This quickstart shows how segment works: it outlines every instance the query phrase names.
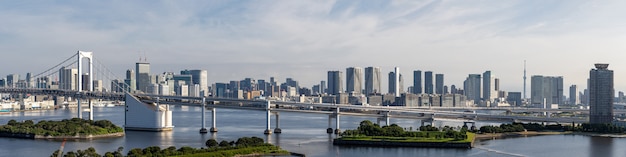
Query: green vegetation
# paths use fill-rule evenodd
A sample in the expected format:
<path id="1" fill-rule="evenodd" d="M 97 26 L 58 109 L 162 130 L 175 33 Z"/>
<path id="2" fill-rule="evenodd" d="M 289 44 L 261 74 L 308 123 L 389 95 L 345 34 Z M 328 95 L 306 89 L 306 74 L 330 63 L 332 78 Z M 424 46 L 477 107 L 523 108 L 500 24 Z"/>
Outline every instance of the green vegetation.
<path id="1" fill-rule="evenodd" d="M 240 155 L 259 154 L 275 154 L 288 155 L 290 152 L 280 149 L 280 147 L 265 143 L 263 139 L 256 137 L 243 137 L 235 141 L 223 141 L 218 143 L 216 140 L 212 139 L 206 141 L 207 148 L 202 148 L 198 149 L 186 146 L 177 149 L 177 148 L 173 146 L 163 149 L 157 146 L 153 146 L 142 149 L 136 148 L 129 150 L 126 156 L 129 157 L 153 157 L 151 156 L 160 157 L 172 156 L 187 157 L 202 157 L 206 156 L 219 157 L 227 157 Z M 64 154 L 64 157 L 101 157 L 92 147 L 85 150 L 79 150 L 76 152 L 68 152 Z M 123 157 L 123 147 L 119 147 L 115 152 L 106 152 L 103 157 Z M 58 155 L 59 151 L 57 149 L 50 157 L 55 157 Z"/>
<path id="2" fill-rule="evenodd" d="M 381 127 L 377 124 L 373 124 L 371 121 L 365 120 L 360 123 L 359 127 L 355 130 L 345 130 L 342 134 L 341 140 L 353 140 L 376 141 L 406 142 L 471 142 L 473 138 L 473 133 L 468 133 L 466 126 L 459 131 L 455 131 L 452 127 L 445 126 L 441 131 L 437 128 L 430 126 L 425 126 L 419 127 L 420 131 L 406 131 L 401 127 L 395 124 L 388 126 Z"/>
<path id="3" fill-rule="evenodd" d="M 106 134 L 123 132 L 122 128 L 115 125 L 107 120 L 97 120 L 99 121 L 86 120 L 78 118 L 74 118 L 69 120 L 55 121 L 48 121 L 44 120 L 40 121 L 36 124 L 31 120 L 27 120 L 23 122 L 18 122 L 14 120 L 11 120 L 5 125 L 0 126 L 0 133 L 19 134 L 29 134 L 49 136 L 65 136 L 88 135 L 101 135 Z"/>
<path id="4" fill-rule="evenodd" d="M 582 132 L 605 133 L 625 133 L 626 131 L 625 127 L 616 126 L 612 124 L 590 124 L 586 123 L 579 125 L 574 125 L 574 124 L 566 126 L 559 124 L 545 125 L 534 123 L 515 123 L 511 124 L 502 124 L 499 126 L 482 126 L 479 130 L 483 133 L 501 133 L 512 132 L 533 131 L 569 131 Z"/>

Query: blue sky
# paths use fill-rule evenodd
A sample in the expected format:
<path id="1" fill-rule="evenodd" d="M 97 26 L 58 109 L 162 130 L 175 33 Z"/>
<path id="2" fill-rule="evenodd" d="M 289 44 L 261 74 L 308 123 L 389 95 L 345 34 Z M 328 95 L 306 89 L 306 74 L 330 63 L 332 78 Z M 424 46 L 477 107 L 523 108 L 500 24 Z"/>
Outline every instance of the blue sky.
<path id="1" fill-rule="evenodd" d="M 454 1 L 377 1 L 373 0 L 357 1 L 348 0 L 330 1 L 84 1 L 43 1 L 0 1 L 0 51 L 2 55 L 0 76 L 12 73 L 41 72 L 70 56 L 78 50 L 93 51 L 97 60 L 121 76 L 126 69 L 132 69 L 140 56 L 147 56 L 154 74 L 166 71 L 177 72 L 182 69 L 208 69 L 210 82 L 222 82 L 248 77 L 264 79 L 274 76 L 283 82 L 286 77 L 292 77 L 309 87 L 326 79 L 326 70 L 342 70 L 351 66 L 377 66 L 382 68 L 383 86 L 386 90 L 386 74 L 395 66 L 401 67 L 406 87 L 410 86 L 411 71 L 416 69 L 445 74 L 446 84 L 460 86 L 469 73 L 481 73 L 488 70 L 501 79 L 503 89 L 509 91 L 522 91 L 522 68 L 524 59 L 528 61 L 528 75 L 547 75 L 564 76 L 566 87 L 573 83 L 583 87 L 594 62 L 610 63 L 610 69 L 615 70 L 616 90 L 626 90 L 626 64 L 623 60 L 626 56 L 626 1 L 582 1 L 518 0 Z"/>

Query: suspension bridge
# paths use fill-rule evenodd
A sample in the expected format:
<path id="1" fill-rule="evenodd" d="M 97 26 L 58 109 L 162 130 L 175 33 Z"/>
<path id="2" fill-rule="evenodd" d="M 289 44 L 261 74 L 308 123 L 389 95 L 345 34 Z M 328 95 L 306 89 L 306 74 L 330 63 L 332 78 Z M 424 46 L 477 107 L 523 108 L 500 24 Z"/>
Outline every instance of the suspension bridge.
<path id="1" fill-rule="evenodd" d="M 147 94 L 137 91 L 131 91 L 128 84 L 122 83 L 111 83 L 111 88 L 115 88 L 120 90 L 107 89 L 103 86 L 103 82 L 111 82 L 119 78 L 105 66 L 94 58 L 93 52 L 78 51 L 67 59 L 35 75 L 29 77 L 21 83 L 15 81 L 9 82 L 4 87 L 0 88 L 0 93 L 8 93 L 13 95 L 41 95 L 76 99 L 78 106 L 78 118 L 83 118 L 83 104 L 88 104 L 89 119 L 93 121 L 93 100 L 100 100 L 125 101 L 125 129 L 130 130 L 165 131 L 173 129 L 171 105 L 195 106 L 202 108 L 200 133 L 217 132 L 216 119 L 216 108 L 265 111 L 266 124 L 264 133 L 268 134 L 275 133 L 281 133 L 279 112 L 295 112 L 325 114 L 329 115 L 327 133 L 340 133 L 340 115 L 376 117 L 378 123 L 385 122 L 385 125 L 389 125 L 389 118 L 397 118 L 418 119 L 423 123 L 431 123 L 436 119 L 460 119 L 469 121 L 478 120 L 543 122 L 570 123 L 581 123 L 588 122 L 587 118 L 567 117 L 539 117 L 483 114 L 468 112 L 441 109 L 393 107 L 375 106 L 361 106 L 337 104 L 315 103 L 304 103 L 280 101 L 273 101 L 260 99 L 254 100 L 210 97 L 201 96 L 197 97 L 162 95 Z M 212 116 L 212 124 L 210 129 L 206 128 L 205 110 L 210 108 Z M 271 121 L 271 115 L 275 116 L 275 126 L 272 130 Z M 561 112 L 559 111 L 534 110 L 532 111 Z"/>

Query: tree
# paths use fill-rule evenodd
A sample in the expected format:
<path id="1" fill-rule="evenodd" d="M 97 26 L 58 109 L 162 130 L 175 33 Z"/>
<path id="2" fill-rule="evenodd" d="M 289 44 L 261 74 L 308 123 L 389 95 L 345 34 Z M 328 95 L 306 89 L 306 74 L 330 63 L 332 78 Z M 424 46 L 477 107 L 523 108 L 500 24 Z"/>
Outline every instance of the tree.
<path id="1" fill-rule="evenodd" d="M 217 147 L 219 145 L 217 141 L 214 139 L 210 139 L 205 142 L 205 146 L 209 148 L 213 147 Z"/>
<path id="2" fill-rule="evenodd" d="M 228 147 L 232 146 L 228 141 L 224 140 L 220 142 L 219 145 L 221 147 Z"/>

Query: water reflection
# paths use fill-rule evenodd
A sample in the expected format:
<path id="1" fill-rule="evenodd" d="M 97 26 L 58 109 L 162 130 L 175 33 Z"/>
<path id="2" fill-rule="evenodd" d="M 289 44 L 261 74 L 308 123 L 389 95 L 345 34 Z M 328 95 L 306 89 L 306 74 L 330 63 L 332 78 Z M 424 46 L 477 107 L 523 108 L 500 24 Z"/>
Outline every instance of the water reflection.
<path id="1" fill-rule="evenodd" d="M 603 137 L 592 137 L 588 138 L 590 139 L 589 156 L 601 156 L 606 157 L 613 156 L 613 138 Z"/>

